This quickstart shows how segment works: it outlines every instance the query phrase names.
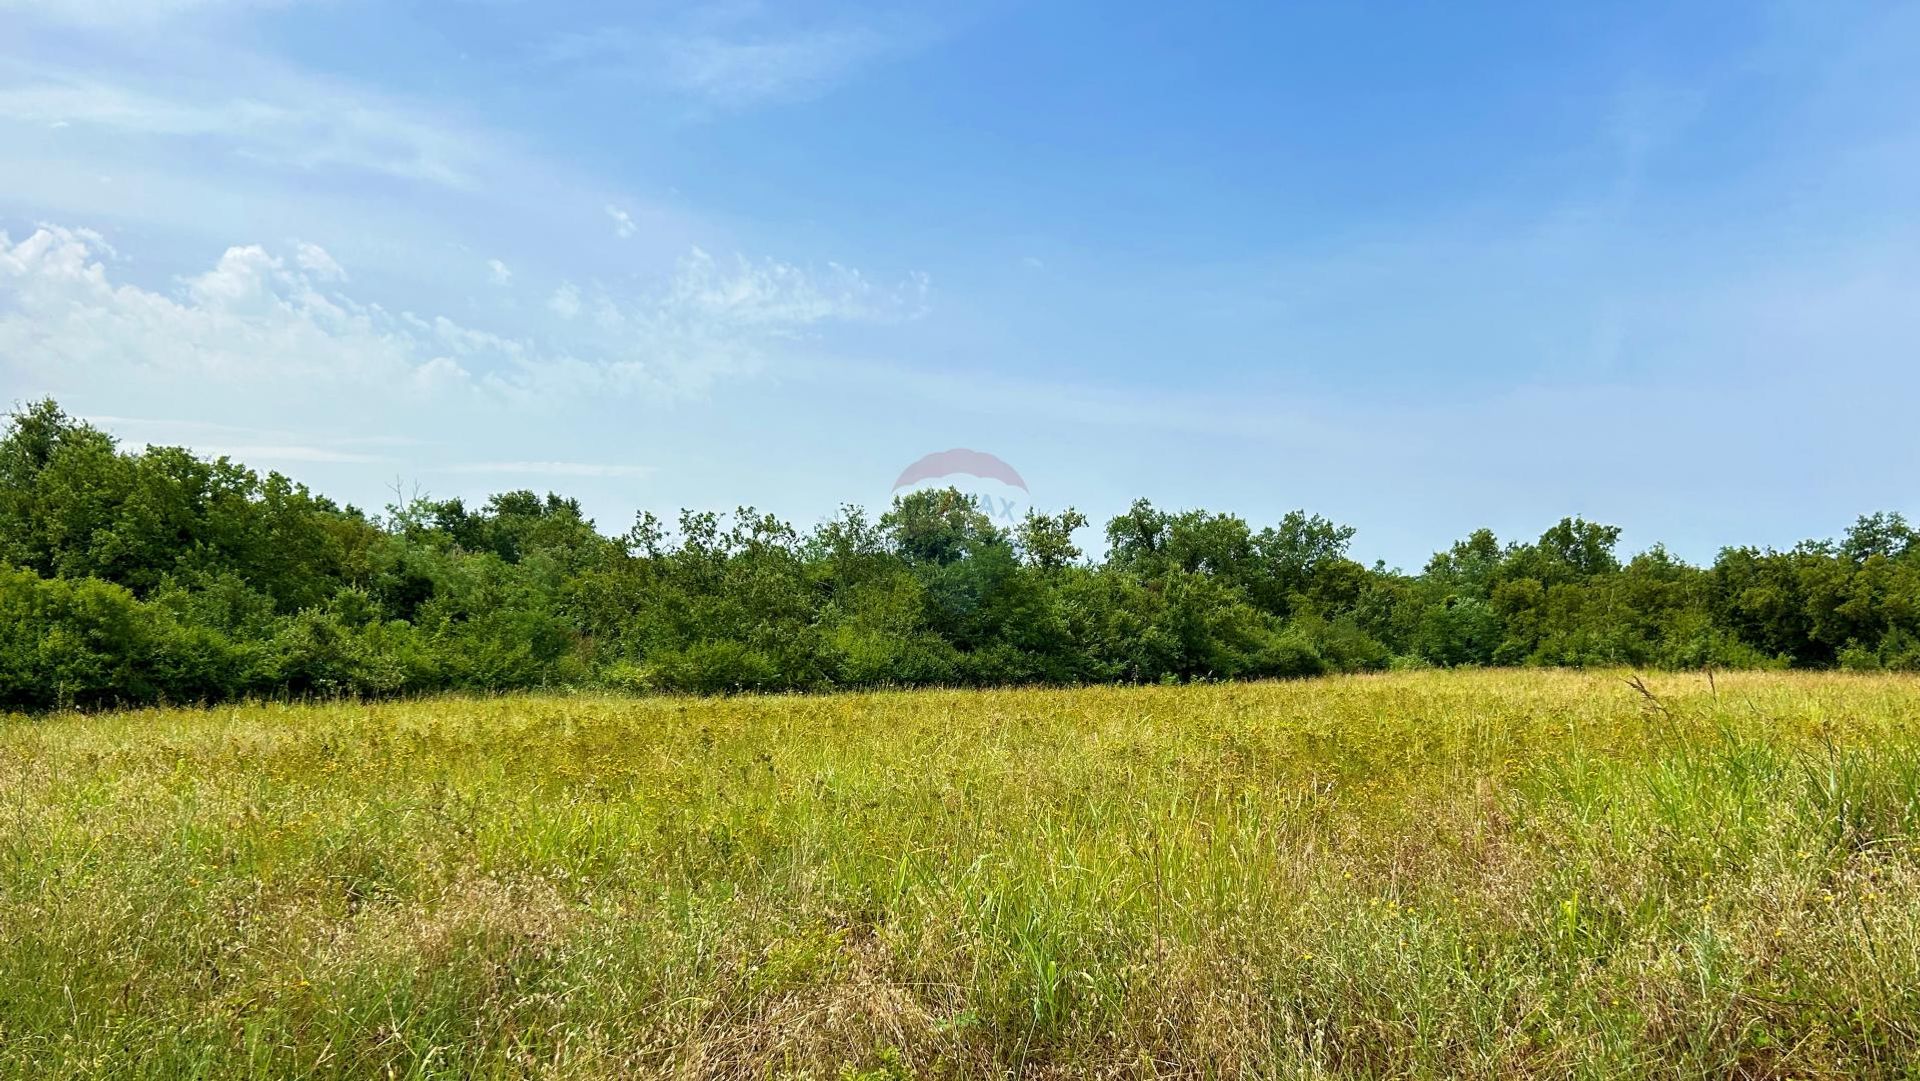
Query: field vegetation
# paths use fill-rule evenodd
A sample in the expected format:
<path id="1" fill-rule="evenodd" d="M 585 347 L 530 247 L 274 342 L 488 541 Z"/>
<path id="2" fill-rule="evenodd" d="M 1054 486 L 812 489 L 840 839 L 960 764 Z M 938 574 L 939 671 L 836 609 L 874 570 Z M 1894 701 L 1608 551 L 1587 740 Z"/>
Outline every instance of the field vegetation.
<path id="1" fill-rule="evenodd" d="M 1911 1077 L 1920 1041 L 1920 684 L 1904 676 L 1765 672 L 1668 675 L 1537 670 L 1385 673 L 1277 683 L 690 698 L 596 694 L 447 697 L 381 704 L 261 704 L 15 719 L 0 727 L 0 1075 L 176 1078 L 753 1077 Z"/>

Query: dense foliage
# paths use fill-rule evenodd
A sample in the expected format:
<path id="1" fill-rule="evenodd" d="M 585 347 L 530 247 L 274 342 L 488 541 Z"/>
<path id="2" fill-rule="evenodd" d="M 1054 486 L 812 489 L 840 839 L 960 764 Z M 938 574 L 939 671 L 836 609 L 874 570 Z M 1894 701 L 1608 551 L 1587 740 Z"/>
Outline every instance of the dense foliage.
<path id="1" fill-rule="evenodd" d="M 47 401 L 15 413 L 0 444 L 0 705 L 23 708 L 306 694 L 370 694 L 584 684 L 701 692 L 907 685 L 1124 682 L 1291 676 L 1414 665 L 1784 666 L 1920 670 L 1920 540 L 1897 513 L 1863 517 L 1840 542 L 1807 542 L 1787 551 L 1729 547 L 1704 569 L 1655 549 L 1621 560 L 1617 528 L 1568 518 L 1531 543 L 1504 543 L 1480 530 L 1409 575 L 1346 557 L 1352 530 L 1300 511 L 1258 531 L 1235 515 L 1163 511 L 1142 500 L 1106 525 L 1106 557 L 1090 562 L 1074 541 L 1087 520 L 1072 509 L 1001 529 L 958 491 L 915 491 L 875 520 L 851 506 L 808 533 L 747 508 L 728 518 L 685 511 L 673 529 L 648 513 L 620 537 L 602 536 L 572 500 L 520 490 L 495 496 L 482 508 L 420 498 L 377 517 L 335 504 L 280 476 L 166 447 L 132 453 Z"/>

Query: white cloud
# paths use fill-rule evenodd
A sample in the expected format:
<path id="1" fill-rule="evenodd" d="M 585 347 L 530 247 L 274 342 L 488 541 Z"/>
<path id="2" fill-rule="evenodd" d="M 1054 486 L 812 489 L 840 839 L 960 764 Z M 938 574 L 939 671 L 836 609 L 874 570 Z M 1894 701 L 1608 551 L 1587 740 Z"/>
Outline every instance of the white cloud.
<path id="1" fill-rule="evenodd" d="M 343 267 L 323 248 L 316 244 L 302 241 L 296 243 L 296 262 L 302 269 L 307 271 L 320 281 L 333 282 L 347 281 L 348 276 Z"/>
<path id="2" fill-rule="evenodd" d="M 717 258 L 695 247 L 661 288 L 627 296 L 565 282 L 550 298 L 547 306 L 567 323 L 571 347 L 567 356 L 547 359 L 537 382 L 544 393 L 577 396 L 637 392 L 658 396 L 702 392 L 718 380 L 752 374 L 772 362 L 794 363 L 794 358 L 831 325 L 901 322 L 919 318 L 927 309 L 929 282 L 923 274 L 909 275 L 893 285 L 877 283 L 856 269 L 828 262 L 824 268 L 808 268 L 771 259 Z"/>
<path id="3" fill-rule="evenodd" d="M 813 270 L 767 258 L 756 262 L 737 255 L 728 266 L 696 247 L 681 263 L 673 283 L 672 306 L 680 311 L 697 312 L 708 318 L 792 331 L 826 321 L 875 322 L 918 317 L 926 312 L 930 283 L 925 274 L 913 274 L 894 286 L 877 285 L 856 269 L 829 262 L 823 270 Z"/>
<path id="4" fill-rule="evenodd" d="M 248 381 L 296 379 L 400 387 L 443 380 L 451 374 L 448 343 L 418 332 L 378 307 L 322 291 L 328 276 L 308 267 L 316 259 L 297 257 L 292 265 L 257 245 L 230 247 L 209 271 L 184 279 L 173 296 L 112 280 L 85 234 L 49 225 L 16 243 L 0 232 L 0 356 L 65 375 L 133 370 Z"/>
<path id="5" fill-rule="evenodd" d="M 614 222 L 615 235 L 622 240 L 631 238 L 637 230 L 636 224 L 630 213 L 609 203 L 605 209 L 607 214 Z"/>
<path id="6" fill-rule="evenodd" d="M 111 381 L 131 373 L 157 374 L 170 379 L 206 378 L 283 390 L 296 386 L 345 388 L 408 397 L 470 392 L 512 401 L 628 394 L 660 398 L 702 392 L 718 379 L 750 373 L 828 324 L 909 320 L 925 309 L 926 280 L 915 275 L 894 286 L 878 285 L 856 270 L 834 264 L 815 271 L 773 260 L 717 260 L 696 248 L 659 288 L 623 298 L 598 287 L 589 296 L 570 282 L 556 290 L 548 306 L 564 320 L 557 342 L 518 338 L 353 298 L 336 289 L 345 272 L 319 247 L 299 244 L 291 261 L 259 245 L 230 246 L 207 271 L 180 279 L 171 294 L 115 280 L 99 257 L 97 233 L 45 225 L 17 243 L 0 232 L 0 359 L 41 383 L 90 376 Z M 270 437 L 249 443 L 291 445 L 300 440 Z"/>
<path id="7" fill-rule="evenodd" d="M 510 284 L 513 275 L 509 267 L 502 261 L 498 259 L 489 259 L 486 264 L 489 272 L 489 281 L 496 286 L 504 286 Z"/>

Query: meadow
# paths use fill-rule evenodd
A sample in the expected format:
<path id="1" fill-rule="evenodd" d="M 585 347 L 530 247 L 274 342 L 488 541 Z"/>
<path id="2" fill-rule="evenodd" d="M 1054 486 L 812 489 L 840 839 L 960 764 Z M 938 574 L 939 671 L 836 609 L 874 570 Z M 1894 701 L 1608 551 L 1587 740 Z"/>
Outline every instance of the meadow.
<path id="1" fill-rule="evenodd" d="M 0 723 L 0 1075 L 242 1078 L 687 1077 L 1899 1077 L 1920 1063 L 1920 681 L 1910 677 L 1799 673 L 1667 674 L 1527 670 L 1390 673 L 1281 683 L 710 698 L 528 695 L 62 714 Z"/>

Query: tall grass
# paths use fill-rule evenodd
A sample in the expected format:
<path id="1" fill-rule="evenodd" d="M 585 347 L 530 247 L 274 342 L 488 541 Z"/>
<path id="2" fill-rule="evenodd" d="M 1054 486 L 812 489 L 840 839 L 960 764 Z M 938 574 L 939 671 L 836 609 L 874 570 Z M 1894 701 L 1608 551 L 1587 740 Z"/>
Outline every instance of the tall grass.
<path id="1" fill-rule="evenodd" d="M 1920 1052 L 1920 684 L 1910 679 L 1774 674 L 1656 678 L 1641 696 L 1616 672 L 1401 673 L 1288 684 L 690 700 L 544 696 L 69 716 L 0 725 L 0 1074 L 24 1077 L 759 1077 L 1908 1076 Z"/>

